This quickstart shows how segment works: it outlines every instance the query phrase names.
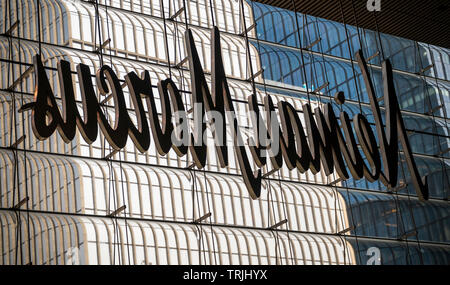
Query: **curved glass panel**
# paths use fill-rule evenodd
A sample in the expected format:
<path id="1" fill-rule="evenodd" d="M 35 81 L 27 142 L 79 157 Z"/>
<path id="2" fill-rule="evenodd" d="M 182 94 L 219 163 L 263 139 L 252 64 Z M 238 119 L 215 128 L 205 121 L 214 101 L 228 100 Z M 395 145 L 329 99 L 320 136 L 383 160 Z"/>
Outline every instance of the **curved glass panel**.
<path id="1" fill-rule="evenodd" d="M 200 264 L 235 265 L 265 264 L 269 265 L 280 264 L 298 265 L 305 264 L 354 264 L 354 251 L 349 242 L 341 240 L 337 237 L 298 233 L 274 233 L 270 231 L 240 228 L 198 226 L 185 223 L 164 223 L 145 220 L 126 220 L 120 219 L 115 222 L 108 218 L 59 215 L 35 213 L 29 213 L 29 218 L 33 226 L 29 238 L 22 227 L 22 244 L 29 244 L 27 238 L 35 247 L 31 254 L 23 248 L 18 254 L 19 258 L 15 261 L 16 249 L 14 241 L 17 234 L 16 227 L 17 219 L 13 211 L 0 211 L 1 237 L 3 248 L 0 264 L 26 264 L 30 262 L 34 264 L 106 264 L 152 264 L 156 265 L 187 264 L 195 265 Z M 22 214 L 19 218 L 23 224 L 28 217 Z"/>
<path id="2" fill-rule="evenodd" d="M 450 135 L 448 127 L 448 113 L 450 105 L 450 66 L 448 49 L 408 40 L 244 0 L 189 1 L 177 0 L 100 0 L 96 3 L 83 0 L 47 0 L 39 2 L 41 14 L 39 28 L 36 0 L 13 1 L 0 0 L 2 15 L 0 21 L 0 188 L 0 264 L 335 264 L 449 264 L 449 245 Z M 285 165 L 275 173 L 270 162 L 263 170 L 261 198 L 252 200 L 241 176 L 237 153 L 231 147 L 233 138 L 230 131 L 226 141 L 229 148 L 229 165 L 222 168 L 214 149 L 213 128 L 208 124 L 206 138 L 208 149 L 205 169 L 192 168 L 192 154 L 179 157 L 173 150 L 164 156 L 159 155 L 153 137 L 149 150 L 141 154 L 130 139 L 122 150 L 114 153 L 101 131 L 95 143 L 88 144 L 78 132 L 69 144 L 57 132 L 42 142 L 33 133 L 31 112 L 19 112 L 22 105 L 34 101 L 35 83 L 33 56 L 40 53 L 58 108 L 63 109 L 57 65 L 60 60 L 69 61 L 78 111 L 84 113 L 76 66 L 81 63 L 89 66 L 96 92 L 95 72 L 103 65 L 110 65 L 123 85 L 125 74 L 149 71 L 158 115 L 162 112 L 158 82 L 170 77 L 180 90 L 185 109 L 192 109 L 191 77 L 184 38 L 185 29 L 191 29 L 209 89 L 212 84 L 211 29 L 215 25 L 220 29 L 224 68 L 243 142 L 255 136 L 248 100 L 248 96 L 255 93 L 261 112 L 265 96 L 270 95 L 275 106 L 282 101 L 289 102 L 296 110 L 304 127 L 303 105 L 309 103 L 313 109 L 332 103 L 336 117 L 344 110 L 352 118 L 361 112 L 375 130 L 374 119 L 360 71 L 352 55 L 361 48 L 368 62 L 377 97 L 382 97 L 381 61 L 383 57 L 390 59 L 394 68 L 395 87 L 408 137 L 420 175 L 428 178 L 430 199 L 423 203 L 417 198 L 401 147 L 397 153 L 399 177 L 396 189 L 386 189 L 382 182 L 350 179 L 342 181 L 334 174 L 292 171 Z M 96 95 L 108 120 L 111 124 L 116 118 L 114 101 Z M 127 110 L 133 124 L 138 122 L 126 83 L 123 88 Z M 336 91 L 343 91 L 347 100 L 341 107 L 333 100 Z M 385 114 L 384 101 L 380 99 L 382 118 Z M 187 116 L 192 130 L 194 114 Z M 252 170 L 258 168 L 250 158 Z"/>

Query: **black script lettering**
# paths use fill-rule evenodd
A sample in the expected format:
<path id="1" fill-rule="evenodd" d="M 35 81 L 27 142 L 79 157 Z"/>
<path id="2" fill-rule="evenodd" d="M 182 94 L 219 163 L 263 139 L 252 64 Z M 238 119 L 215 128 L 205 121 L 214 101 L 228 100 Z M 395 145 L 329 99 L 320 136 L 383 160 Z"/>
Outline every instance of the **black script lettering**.
<path id="1" fill-rule="evenodd" d="M 380 156 L 376 140 L 369 123 L 365 117 L 360 114 L 356 114 L 353 120 L 355 129 L 359 142 L 364 154 L 366 159 L 370 166 L 370 168 L 363 162 L 363 170 L 364 176 L 368 181 L 372 182 L 378 179 L 381 171 L 381 165 Z"/>
<path id="2" fill-rule="evenodd" d="M 194 133 L 191 137 L 189 148 L 197 168 L 201 169 L 205 166 L 207 153 L 207 147 L 203 139 L 203 135 L 206 129 L 206 125 L 203 121 L 202 116 L 205 112 L 203 101 L 203 97 L 209 97 L 210 95 L 209 91 L 199 57 L 195 46 L 195 42 L 191 31 L 189 28 L 185 33 L 185 41 L 187 48 L 189 61 L 189 65 L 191 73 L 191 85 L 194 116 Z M 197 110 L 197 108 L 201 108 L 201 110 Z"/>
<path id="3" fill-rule="evenodd" d="M 381 118 L 381 113 L 377 98 L 376 98 L 372 81 L 369 75 L 367 65 L 360 49 L 355 56 L 362 73 L 368 94 L 373 114 L 380 146 L 380 150 L 384 168 L 384 173 L 380 174 L 381 181 L 389 188 L 393 188 L 397 185 L 398 167 L 398 136 L 400 140 L 411 176 L 411 179 L 415 187 L 419 199 L 424 200 L 428 200 L 428 186 L 426 177 L 422 178 L 420 176 L 412 154 L 409 142 L 407 136 L 396 95 L 393 81 L 392 68 L 389 60 L 382 62 L 383 89 L 384 95 L 386 132 L 384 132 L 383 124 Z"/>
<path id="4" fill-rule="evenodd" d="M 309 104 L 303 104 L 303 111 L 308 137 L 308 141 L 310 148 L 311 158 L 310 169 L 313 174 L 320 172 L 321 166 L 321 159 L 324 166 L 326 175 L 330 175 L 333 170 L 333 166 L 332 155 L 329 151 L 324 153 L 324 150 L 330 150 L 326 146 L 326 138 L 322 138 L 319 132 L 312 113 L 311 108 Z"/>
<path id="5" fill-rule="evenodd" d="M 311 156 L 302 124 L 295 108 L 289 102 L 282 102 L 279 105 L 279 111 L 281 124 L 283 128 L 283 132 L 284 140 L 286 144 L 286 148 L 282 149 L 288 168 L 292 170 L 295 166 L 302 173 L 306 172 L 309 168 L 311 160 Z"/>
<path id="6" fill-rule="evenodd" d="M 189 128 L 186 114 L 184 106 L 179 89 L 178 89 L 172 79 L 168 78 L 163 81 L 160 85 L 162 93 L 165 94 L 169 94 L 172 103 L 171 105 L 173 109 L 176 123 L 175 128 L 174 134 L 171 138 L 172 143 L 172 147 L 179 157 L 183 156 L 187 153 L 188 149 L 189 137 Z"/>
<path id="7" fill-rule="evenodd" d="M 144 108 L 142 102 L 141 96 L 145 96 L 148 101 L 149 89 L 151 93 L 151 88 L 150 77 L 148 72 L 144 72 L 141 79 L 133 72 L 129 72 L 125 77 L 126 82 L 129 89 L 130 94 L 136 114 L 138 128 L 135 127 L 130 120 L 128 127 L 128 133 L 139 151 L 143 152 L 147 151 L 150 145 L 150 134 L 147 119 Z M 146 104 L 149 106 L 149 103 Z"/>
<path id="8" fill-rule="evenodd" d="M 115 109 L 114 112 L 115 117 L 114 122 L 114 126 L 112 129 L 106 121 L 101 120 L 100 126 L 105 137 L 113 149 L 120 150 L 125 146 L 127 141 L 128 127 L 130 120 L 127 110 L 121 84 L 112 68 L 107 65 L 103 65 L 97 72 L 96 77 L 97 84 L 100 94 L 107 96 L 110 92 L 113 97 Z"/>
<path id="9" fill-rule="evenodd" d="M 60 133 L 64 141 L 67 143 L 73 138 L 70 132 L 66 135 L 62 129 L 63 125 L 63 121 L 58 107 L 41 60 L 41 55 L 38 54 L 33 57 L 35 76 L 35 86 L 34 102 L 26 104 L 21 107 L 21 111 L 32 109 L 31 123 L 33 132 L 39 140 L 45 140 L 53 134 L 57 127 L 61 129 Z"/>
<path id="10" fill-rule="evenodd" d="M 253 172 L 243 143 L 238 124 L 237 119 L 231 115 L 235 112 L 230 92 L 229 92 L 227 80 L 225 76 L 216 77 L 216 86 L 219 85 L 224 86 L 221 90 L 225 107 L 227 111 L 228 120 L 232 123 L 233 133 L 234 149 L 237 155 L 238 161 L 245 184 L 252 199 L 256 199 L 260 197 L 261 185 L 261 170 L 259 169 Z M 220 36 L 218 28 L 214 26 L 212 33 L 212 39 L 213 49 L 219 55 L 215 58 L 214 63 L 213 70 L 215 70 L 215 74 L 221 74 L 225 75 L 221 53 Z"/>
<path id="11" fill-rule="evenodd" d="M 131 96 L 135 105 L 138 106 L 138 110 L 143 110 L 142 99 L 140 98 L 144 97 L 146 101 L 149 112 L 149 114 L 151 129 L 157 151 L 160 155 L 164 155 L 168 153 L 172 145 L 171 138 L 173 127 L 171 120 L 172 116 L 169 97 L 167 93 L 166 82 L 162 81 L 158 83 L 158 88 L 160 96 L 162 115 L 162 123 L 160 124 L 150 78 L 150 74 L 146 71 L 142 73 L 141 78 L 139 78 L 134 72 L 128 73 L 125 77 L 126 81 L 129 87 Z M 140 120 L 146 120 L 145 113 L 138 111 L 138 113 L 142 116 L 138 122 L 140 128 Z M 131 137 L 135 136 L 136 129 L 130 128 L 129 132 Z M 148 127 L 145 126 L 144 137 L 148 132 Z"/>
<path id="12" fill-rule="evenodd" d="M 266 120 L 267 128 L 269 135 L 270 146 L 268 148 L 269 155 L 272 165 L 273 169 L 277 170 L 281 168 L 283 164 L 283 155 L 282 149 L 285 149 L 286 147 L 283 136 L 276 114 L 273 102 L 270 95 L 267 95 L 264 99 L 264 104 L 266 111 Z"/>
<path id="13" fill-rule="evenodd" d="M 254 134 L 254 138 L 250 137 L 248 141 L 249 148 L 253 159 L 258 167 L 263 167 L 267 163 L 265 152 L 264 155 L 262 153 L 266 151 L 267 142 L 269 137 L 266 129 L 264 125 L 262 117 L 258 106 L 256 94 L 252 94 L 247 97 L 249 106 L 249 110 L 251 111 L 252 118 L 251 118 L 253 126 Z M 267 140 L 264 141 L 264 145 L 261 144 L 261 141 L 263 138 Z"/>
<path id="14" fill-rule="evenodd" d="M 341 148 L 342 153 L 347 163 L 347 167 L 352 175 L 352 177 L 358 180 L 362 178 L 364 174 L 363 164 L 364 162 L 358 148 L 351 126 L 350 120 L 348 114 L 345 112 L 341 112 L 340 117 L 341 127 L 344 133 L 343 136 L 341 132 L 337 132 L 339 144 Z"/>
<path id="15" fill-rule="evenodd" d="M 325 170 L 326 174 L 330 169 L 332 174 L 334 166 L 340 178 L 344 180 L 349 178 L 344 161 L 341 154 L 340 147 L 343 147 L 339 143 L 338 137 L 341 136 L 342 137 L 336 117 L 331 104 L 328 103 L 323 107 L 324 111 L 322 112 L 320 108 L 315 108 L 315 113 L 317 124 L 318 125 L 317 130 L 320 135 L 321 140 L 319 140 L 319 143 L 321 151 L 320 153 L 321 157 L 325 157 L 325 159 L 322 159 L 322 163 L 330 168 Z M 327 158 L 327 157 L 332 157 L 331 164 Z"/>
<path id="16" fill-rule="evenodd" d="M 133 125 L 126 108 L 122 87 L 116 75 L 109 66 L 102 66 L 96 75 L 97 85 L 101 94 L 114 97 L 115 119 L 114 127 L 111 127 L 96 98 L 88 65 L 81 64 L 76 67 L 80 84 L 84 114 L 84 120 L 79 114 L 75 100 L 69 62 L 61 61 L 58 65 L 58 72 L 62 102 L 62 116 L 57 104 L 39 55 L 33 57 L 36 76 L 35 102 L 22 105 L 21 111 L 32 109 L 32 130 L 38 139 L 43 140 L 52 135 L 56 129 L 66 143 L 74 138 L 77 126 L 88 144 L 96 140 L 98 130 L 97 121 L 103 133 L 112 147 L 117 150 L 124 147 L 129 135 L 140 152 L 148 150 L 150 143 L 150 133 L 141 99 L 145 97 L 150 115 L 150 123 L 157 150 L 160 155 L 166 155 L 172 147 L 179 156 L 186 155 L 189 148 L 197 168 L 204 168 L 206 161 L 207 150 L 203 137 L 206 125 L 202 117 L 205 113 L 205 105 L 208 112 L 215 111 L 229 121 L 232 128 L 234 148 L 245 184 L 251 197 L 257 200 L 261 190 L 261 167 L 267 164 L 266 153 L 270 158 L 274 170 L 281 169 L 284 159 L 289 169 L 297 168 L 302 173 L 310 169 L 314 175 L 323 168 L 326 175 L 332 174 L 335 169 L 341 179 L 348 179 L 347 167 L 355 180 L 364 177 L 369 181 L 381 180 L 388 188 L 396 187 L 398 176 L 398 138 L 401 144 L 417 195 L 422 200 L 428 199 L 427 179 L 420 177 L 413 157 L 396 97 L 391 66 L 388 60 L 382 63 L 382 69 L 386 118 L 386 132 L 382 123 L 380 109 L 363 55 L 360 50 L 356 55 L 367 88 L 380 146 L 379 150 L 372 130 L 366 118 L 361 114 L 354 115 L 353 122 L 355 132 L 368 164 L 364 160 L 358 148 L 347 112 L 340 112 L 340 126 L 332 106 L 328 103 L 312 112 L 309 104 L 302 105 L 307 138 L 297 112 L 289 102 L 278 102 L 278 106 L 281 123 L 280 127 L 271 97 L 267 95 L 264 99 L 266 115 L 266 129 L 254 93 L 248 97 L 249 108 L 256 115 L 252 119 L 256 136 L 248 139 L 250 152 L 258 167 L 257 171 L 252 170 L 235 115 L 233 103 L 227 82 L 222 59 L 219 31 L 215 26 L 212 30 L 212 97 L 209 90 L 191 31 L 187 30 L 185 35 L 192 82 L 192 103 L 201 109 L 194 110 L 194 136 L 189 133 L 189 147 L 183 142 L 185 137 L 173 136 L 172 109 L 176 120 L 180 119 L 178 112 L 185 113 L 179 90 L 171 79 L 162 80 L 157 84 L 161 99 L 162 115 L 161 124 L 158 116 L 149 73 L 145 71 L 140 79 L 133 71 L 125 77 L 137 115 L 137 127 Z M 212 130 L 221 168 L 228 165 L 225 121 L 221 128 Z M 189 129 L 185 118 L 175 127 L 176 131 Z M 336 98 L 339 105 L 346 100 L 340 91 Z M 261 134 L 266 135 L 270 144 L 262 144 Z M 384 173 L 380 172 L 383 161 Z"/>

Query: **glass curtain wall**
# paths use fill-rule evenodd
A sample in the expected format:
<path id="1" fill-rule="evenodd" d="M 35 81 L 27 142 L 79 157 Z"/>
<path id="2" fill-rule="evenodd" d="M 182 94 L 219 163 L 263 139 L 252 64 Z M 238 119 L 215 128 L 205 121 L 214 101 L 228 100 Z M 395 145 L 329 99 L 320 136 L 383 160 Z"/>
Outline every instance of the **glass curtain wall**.
<path id="1" fill-rule="evenodd" d="M 341 24 L 246 0 L 194 1 L 172 0 L 129 1 L 121 0 L 26 0 L 22 1 L 0 0 L 2 14 L 0 24 L 0 104 L 0 264 L 373 264 L 450 264 L 449 174 L 450 166 L 448 119 L 450 76 L 449 50 L 359 28 L 360 40 L 357 27 Z M 334 175 L 303 173 L 285 167 L 264 177 L 260 200 L 251 199 L 243 182 L 235 153 L 231 152 L 228 168 L 221 168 L 214 150 L 209 150 L 205 170 L 191 169 L 192 156 L 179 157 L 173 150 L 165 156 L 158 155 L 153 139 L 149 151 L 141 153 L 129 139 L 124 149 L 115 153 L 101 133 L 93 144 L 87 144 L 78 131 L 73 142 L 67 143 L 56 133 L 43 142 L 32 133 L 31 112 L 18 112 L 22 105 L 33 101 L 35 81 L 32 65 L 34 55 L 40 54 L 59 108 L 62 104 L 56 67 L 59 59 L 70 62 L 78 109 L 82 110 L 82 99 L 75 65 L 82 63 L 88 65 L 93 75 L 102 65 L 110 65 L 123 84 L 126 73 L 149 71 L 158 113 L 161 117 L 160 98 L 157 86 L 159 80 L 171 78 L 180 89 L 186 111 L 192 107 L 189 66 L 186 59 L 185 30 L 191 28 L 208 85 L 211 89 L 211 28 L 214 24 L 219 28 L 225 71 L 244 142 L 253 135 L 247 97 L 255 91 L 259 104 L 269 94 L 274 102 L 285 101 L 291 103 L 302 118 L 302 105 L 309 102 L 313 108 L 331 102 L 336 91 L 344 91 L 347 100 L 342 108 L 350 114 L 364 113 L 374 129 L 373 118 L 360 72 L 351 55 L 361 47 L 366 58 L 378 53 L 369 63 L 377 94 L 381 96 L 381 46 L 385 58 L 392 60 L 396 90 L 412 149 L 421 174 L 429 176 L 430 200 L 422 203 L 417 198 L 400 150 L 400 185 L 393 195 L 381 183 L 352 179 L 337 183 Z M 115 120 L 113 100 L 104 100 L 98 95 L 109 121 Z M 137 122 L 127 86 L 123 90 L 130 119 Z M 212 132 L 208 131 L 208 143 L 213 146 Z M 270 227 L 282 221 L 286 221 L 275 229 Z M 311 96 L 307 96 L 322 86 L 326 86 Z M 380 255 L 373 259 L 374 247 Z M 197 222 L 209 212 L 210 217 Z"/>

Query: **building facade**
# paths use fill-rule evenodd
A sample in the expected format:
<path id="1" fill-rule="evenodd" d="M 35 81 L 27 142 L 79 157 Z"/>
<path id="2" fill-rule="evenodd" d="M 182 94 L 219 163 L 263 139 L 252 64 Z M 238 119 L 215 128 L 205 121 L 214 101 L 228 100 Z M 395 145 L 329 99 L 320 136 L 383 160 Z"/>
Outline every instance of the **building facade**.
<path id="1" fill-rule="evenodd" d="M 0 43 L 0 264 L 361 264 L 450 264 L 450 258 L 450 139 L 448 125 L 450 106 L 450 50 L 349 25 L 330 21 L 252 1 L 235 0 L 197 1 L 171 0 L 128 1 L 124 0 L 29 0 L 19 1 L 1 0 Z M 93 76 L 101 66 L 110 65 L 122 84 L 127 73 L 149 71 L 158 114 L 162 113 L 157 82 L 169 78 L 178 86 L 186 111 L 193 107 L 192 90 L 185 36 L 186 29 L 191 29 L 207 82 L 211 88 L 211 29 L 214 25 L 220 30 L 224 68 L 243 140 L 252 136 L 252 122 L 249 113 L 248 95 L 255 94 L 259 104 L 267 94 L 276 102 L 287 101 L 300 113 L 305 102 L 315 107 L 329 103 L 351 115 L 364 114 L 374 130 L 375 126 L 363 77 L 353 55 L 361 49 L 368 62 L 370 73 L 378 98 L 383 94 L 381 63 L 388 58 L 392 64 L 395 88 L 412 151 L 421 175 L 428 177 L 429 200 L 418 200 L 401 147 L 398 153 L 399 184 L 395 189 L 387 189 L 382 182 L 359 179 L 339 180 L 335 174 L 301 172 L 284 167 L 272 173 L 270 164 L 263 169 L 262 189 L 260 199 L 252 199 L 241 177 L 237 154 L 230 148 L 229 165 L 222 169 L 215 150 L 209 149 L 204 169 L 192 168 L 193 156 L 179 156 L 172 150 L 166 155 L 159 155 L 153 138 L 148 151 L 140 152 L 130 140 L 121 151 L 114 151 L 100 130 L 98 139 L 90 144 L 77 132 L 74 139 L 68 143 L 57 133 L 42 141 L 33 134 L 32 112 L 21 111 L 22 105 L 33 102 L 36 83 L 33 56 L 40 55 L 58 106 L 62 106 L 58 61 L 69 61 L 78 109 L 82 110 L 82 94 L 77 69 L 79 63 L 88 65 Z M 113 100 L 98 95 L 103 110 L 110 121 L 117 120 Z M 127 109 L 133 122 L 138 121 L 127 85 L 123 85 Z M 333 101 L 337 91 L 344 91 L 346 102 L 339 106 Z M 214 146 L 213 132 L 207 131 L 208 141 Z"/>

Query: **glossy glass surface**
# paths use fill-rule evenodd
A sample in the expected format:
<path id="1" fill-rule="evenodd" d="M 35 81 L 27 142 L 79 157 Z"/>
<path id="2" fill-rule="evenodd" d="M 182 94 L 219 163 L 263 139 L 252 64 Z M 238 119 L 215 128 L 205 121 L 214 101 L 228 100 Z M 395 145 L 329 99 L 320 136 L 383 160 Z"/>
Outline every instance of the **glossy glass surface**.
<path id="1" fill-rule="evenodd" d="M 0 264 L 180 264 L 450 264 L 449 178 L 450 174 L 450 139 L 448 125 L 450 106 L 450 66 L 448 49 L 369 31 L 245 0 L 195 1 L 99 0 L 98 15 L 91 1 L 72 0 L 20 1 L 0 0 L 1 11 L 11 11 L 0 18 L 0 31 L 5 33 L 16 20 L 21 20 L 10 38 L 0 35 Z M 315 108 L 331 101 L 337 116 L 342 109 L 352 117 L 358 113 L 364 114 L 374 128 L 373 119 L 362 77 L 352 55 L 361 48 L 366 58 L 379 54 L 370 60 L 370 70 L 379 98 L 382 94 L 380 63 L 383 57 L 391 60 L 394 70 L 395 86 L 408 136 L 420 174 L 428 176 L 431 200 L 419 203 L 400 150 L 399 155 L 399 184 L 393 195 L 380 181 L 353 180 L 337 181 L 335 175 L 289 170 L 286 166 L 264 178 L 261 198 L 252 201 L 243 182 L 235 153 L 231 152 L 229 166 L 221 169 L 214 149 L 209 150 L 205 170 L 186 169 L 193 162 L 190 156 L 178 157 L 173 150 L 166 156 L 158 155 L 153 139 L 148 152 L 140 153 L 129 139 L 125 148 L 106 160 L 111 148 L 102 134 L 93 144 L 86 143 L 78 132 L 74 140 L 67 145 L 57 133 L 42 142 L 33 135 L 30 112 L 18 113 L 22 105 L 33 101 L 35 80 L 31 67 L 33 56 L 40 52 L 57 104 L 61 107 L 57 62 L 62 59 L 69 61 L 73 73 L 78 63 L 89 65 L 92 74 L 102 65 L 110 65 L 121 80 L 129 72 L 149 71 L 159 114 L 160 102 L 156 83 L 170 77 L 181 90 L 186 110 L 192 108 L 189 63 L 178 64 L 187 56 L 184 35 L 187 26 L 192 30 L 207 82 L 211 85 L 210 29 L 214 24 L 220 29 L 224 67 L 244 141 L 253 136 L 247 96 L 253 93 L 251 76 L 261 71 L 254 79 L 258 103 L 262 104 L 264 96 L 270 95 L 275 103 L 285 101 L 291 103 L 302 117 L 302 104 L 309 103 Z M 336 91 L 344 91 L 347 100 L 341 109 L 332 99 Z M 80 113 L 82 108 L 78 77 L 73 75 L 75 95 Z M 110 121 L 115 119 L 112 100 L 102 105 Z M 125 100 L 132 120 L 136 121 L 134 109 L 125 86 Z M 37 2 L 41 9 L 41 33 L 38 26 Z M 200 223 L 192 223 L 209 212 L 211 216 Z M 24 141 L 15 148 L 10 146 L 24 135 Z M 108 216 L 122 206 L 127 206 L 114 217 Z M 212 133 L 208 131 L 208 144 L 213 145 Z M 287 222 L 274 229 L 268 229 L 283 220 Z M 12 211 L 27 196 L 27 203 Z M 270 172 L 270 164 L 262 173 Z M 182 8 L 186 9 L 170 20 Z"/>

